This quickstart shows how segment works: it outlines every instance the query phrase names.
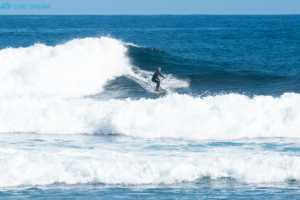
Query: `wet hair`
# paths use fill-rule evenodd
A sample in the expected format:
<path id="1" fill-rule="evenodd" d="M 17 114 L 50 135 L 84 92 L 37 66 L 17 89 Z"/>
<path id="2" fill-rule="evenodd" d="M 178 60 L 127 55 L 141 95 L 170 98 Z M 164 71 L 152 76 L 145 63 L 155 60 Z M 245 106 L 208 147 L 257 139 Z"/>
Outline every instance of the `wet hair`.
<path id="1" fill-rule="evenodd" d="M 157 71 L 162 68 L 158 67 L 157 66 Z"/>

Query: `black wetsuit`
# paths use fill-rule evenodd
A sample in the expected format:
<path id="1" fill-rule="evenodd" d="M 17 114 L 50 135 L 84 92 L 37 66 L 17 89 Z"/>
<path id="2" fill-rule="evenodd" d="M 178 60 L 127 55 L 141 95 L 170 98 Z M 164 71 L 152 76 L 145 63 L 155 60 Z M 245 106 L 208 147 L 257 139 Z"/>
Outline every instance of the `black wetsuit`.
<path id="1" fill-rule="evenodd" d="M 156 71 L 153 76 L 151 80 L 153 81 L 151 82 L 155 82 L 157 84 L 156 87 L 157 91 L 160 87 L 160 78 L 159 80 L 158 76 L 165 77 L 158 71 Z"/>

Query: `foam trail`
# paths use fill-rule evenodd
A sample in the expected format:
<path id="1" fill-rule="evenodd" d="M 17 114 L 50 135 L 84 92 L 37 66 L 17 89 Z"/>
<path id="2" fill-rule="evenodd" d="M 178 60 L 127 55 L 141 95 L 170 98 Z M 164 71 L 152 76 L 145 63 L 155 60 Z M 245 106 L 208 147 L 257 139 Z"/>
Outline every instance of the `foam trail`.
<path id="1" fill-rule="evenodd" d="M 176 138 L 198 140 L 214 139 L 219 140 L 226 140 L 246 138 L 269 137 L 279 137 L 300 138 L 299 132 L 300 120 L 300 94 L 286 93 L 279 98 L 275 98 L 268 96 L 258 96 L 251 99 L 243 95 L 233 94 L 196 98 L 186 95 L 172 94 L 160 99 L 120 100 L 97 101 L 90 99 L 63 99 L 51 97 L 35 98 L 24 96 L 0 98 L 0 132 L 30 132 L 50 134 L 51 133 L 56 134 L 109 133 L 118 133 L 136 137 L 153 138 Z"/>
<path id="2" fill-rule="evenodd" d="M 0 187 L 18 186 L 27 185 L 43 185 L 57 183 L 75 184 L 84 183 L 126 184 L 170 184 L 179 183 L 183 181 L 194 181 L 206 177 L 216 179 L 225 177 L 234 179 L 241 182 L 254 183 L 261 183 L 282 182 L 288 180 L 300 180 L 300 158 L 295 156 L 287 156 L 272 152 L 262 153 L 249 153 L 240 150 L 228 151 L 225 149 L 219 149 L 206 152 L 185 152 L 169 155 L 170 154 L 162 151 L 159 155 L 155 155 L 156 151 L 150 152 L 127 152 L 122 153 L 123 149 L 116 150 L 106 149 L 78 149 L 74 148 L 44 149 L 37 149 L 29 151 L 25 149 L 0 148 L 1 157 L 0 174 Z"/>
<path id="3" fill-rule="evenodd" d="M 133 69 L 135 73 L 133 73 L 129 75 L 127 75 L 127 77 L 137 82 L 149 92 L 154 92 L 155 86 L 156 88 L 156 83 L 154 83 L 151 81 L 152 75 L 153 77 L 154 72 L 150 72 L 148 71 L 142 70 L 136 67 L 133 68 Z M 171 90 L 177 88 L 182 88 L 189 87 L 189 83 L 186 81 L 177 79 L 173 76 L 169 76 L 165 79 L 164 79 L 160 77 L 160 79 L 163 80 L 163 81 L 161 85 L 164 89 L 169 89 Z"/>

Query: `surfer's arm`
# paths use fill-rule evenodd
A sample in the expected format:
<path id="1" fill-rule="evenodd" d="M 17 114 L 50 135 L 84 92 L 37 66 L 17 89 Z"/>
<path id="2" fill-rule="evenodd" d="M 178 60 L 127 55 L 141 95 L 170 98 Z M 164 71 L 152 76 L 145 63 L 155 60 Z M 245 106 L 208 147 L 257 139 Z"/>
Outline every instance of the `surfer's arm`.
<path id="1" fill-rule="evenodd" d="M 167 77 L 163 76 L 160 72 L 159 75 L 164 78 L 165 78 Z"/>

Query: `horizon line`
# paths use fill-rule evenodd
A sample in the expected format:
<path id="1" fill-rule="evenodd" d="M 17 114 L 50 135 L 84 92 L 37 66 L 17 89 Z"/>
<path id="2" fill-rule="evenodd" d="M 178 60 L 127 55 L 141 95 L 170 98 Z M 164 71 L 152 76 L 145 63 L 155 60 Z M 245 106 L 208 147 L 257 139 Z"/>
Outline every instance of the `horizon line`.
<path id="1" fill-rule="evenodd" d="M 38 16 L 193 16 L 197 15 L 220 16 L 274 16 L 293 15 L 300 15 L 300 14 L 0 14 L 0 16 L 33 16 L 31 15 Z"/>

